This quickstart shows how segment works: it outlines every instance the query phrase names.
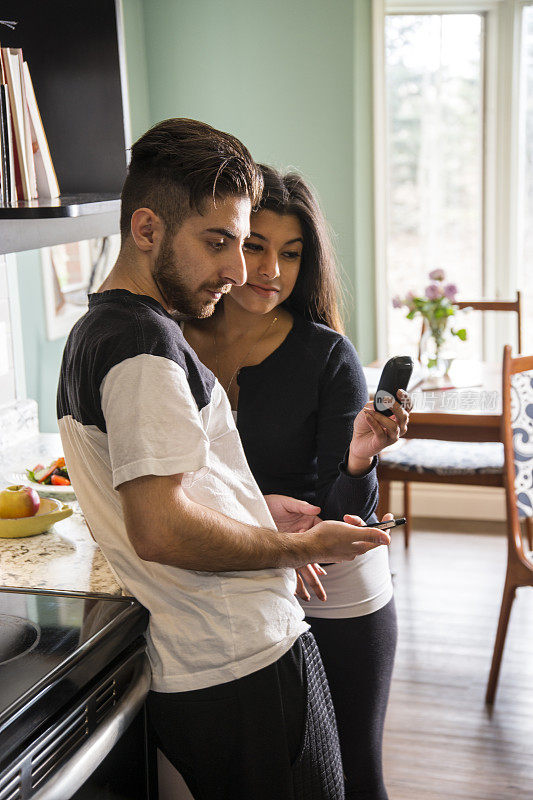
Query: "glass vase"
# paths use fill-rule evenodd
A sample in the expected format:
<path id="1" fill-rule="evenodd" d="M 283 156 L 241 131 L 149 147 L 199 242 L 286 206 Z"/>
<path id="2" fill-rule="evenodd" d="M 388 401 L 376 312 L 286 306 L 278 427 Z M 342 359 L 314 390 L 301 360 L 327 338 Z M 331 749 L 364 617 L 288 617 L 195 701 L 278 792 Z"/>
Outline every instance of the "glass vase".
<path id="1" fill-rule="evenodd" d="M 455 357 L 455 353 L 450 346 L 450 335 L 445 325 L 438 328 L 426 326 L 420 344 L 420 361 L 428 377 L 433 378 L 439 378 L 448 375 L 452 363 Z"/>

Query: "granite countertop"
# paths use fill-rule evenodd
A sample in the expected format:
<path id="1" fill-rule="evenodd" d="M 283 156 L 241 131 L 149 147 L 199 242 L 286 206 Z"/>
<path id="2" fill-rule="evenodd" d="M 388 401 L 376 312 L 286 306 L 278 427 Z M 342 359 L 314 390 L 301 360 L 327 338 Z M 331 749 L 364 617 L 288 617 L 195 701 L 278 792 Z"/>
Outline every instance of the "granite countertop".
<path id="1" fill-rule="evenodd" d="M 121 594 L 121 589 L 116 577 L 100 549 L 91 536 L 78 503 L 73 498 L 63 498 L 75 511 L 71 517 L 60 521 L 47 532 L 39 535 L 17 539 L 0 539 L 0 586 L 23 588 L 37 588 L 101 593 L 113 595 Z M 40 462 L 46 464 L 63 454 L 59 434 L 39 434 L 23 440 L 13 447 L 4 449 L 0 455 L 0 489 L 10 483 L 9 473 L 23 472 L 24 468 Z"/>

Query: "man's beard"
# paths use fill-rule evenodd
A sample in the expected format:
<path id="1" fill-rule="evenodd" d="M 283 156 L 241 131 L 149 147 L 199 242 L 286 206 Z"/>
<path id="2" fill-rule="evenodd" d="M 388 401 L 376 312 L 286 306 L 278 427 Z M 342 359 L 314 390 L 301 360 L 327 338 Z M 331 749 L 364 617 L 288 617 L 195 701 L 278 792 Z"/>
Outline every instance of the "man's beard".
<path id="1" fill-rule="evenodd" d="M 200 294 L 205 290 L 226 293 L 231 288 L 227 285 L 220 285 L 214 286 L 205 284 L 201 286 L 194 292 L 185 285 L 179 274 L 179 268 L 176 264 L 177 260 L 170 237 L 165 236 L 162 242 L 161 247 L 155 262 L 152 274 L 154 281 L 167 304 L 174 313 L 195 318 L 205 318 L 211 316 L 218 300 L 200 300 Z"/>

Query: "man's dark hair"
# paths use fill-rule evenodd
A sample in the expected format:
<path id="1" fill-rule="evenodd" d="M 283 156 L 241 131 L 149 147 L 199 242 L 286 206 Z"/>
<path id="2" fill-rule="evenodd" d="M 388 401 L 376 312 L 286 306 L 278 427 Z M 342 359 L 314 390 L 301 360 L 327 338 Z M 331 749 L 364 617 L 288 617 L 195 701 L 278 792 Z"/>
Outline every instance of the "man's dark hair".
<path id="1" fill-rule="evenodd" d="M 192 211 L 201 212 L 207 198 L 221 198 L 228 195 L 249 196 L 253 207 L 259 202 L 263 186 L 262 176 L 246 147 L 235 137 L 198 121 L 187 119 L 173 118 L 158 123 L 151 128 L 132 146 L 130 163 L 121 196 L 120 230 L 123 243 L 130 233 L 131 217 L 137 208 L 148 207 L 163 220 L 167 234 L 171 234 Z"/>

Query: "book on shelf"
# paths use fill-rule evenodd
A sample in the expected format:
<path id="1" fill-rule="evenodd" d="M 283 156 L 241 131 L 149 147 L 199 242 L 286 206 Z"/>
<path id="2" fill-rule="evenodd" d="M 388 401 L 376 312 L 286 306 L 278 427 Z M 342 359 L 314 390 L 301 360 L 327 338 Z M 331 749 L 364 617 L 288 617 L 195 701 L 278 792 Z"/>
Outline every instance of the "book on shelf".
<path id="1" fill-rule="evenodd" d="M 26 130 L 24 110 L 24 103 L 18 53 L 15 48 L 2 48 L 1 53 L 7 81 L 14 139 L 15 147 L 15 171 L 18 199 L 27 200 L 33 199 L 26 141 Z"/>
<path id="2" fill-rule="evenodd" d="M 31 198 L 35 200 L 38 196 L 35 165 L 31 131 L 30 116 L 23 70 L 23 65 L 22 48 L 16 48 L 14 55 L 14 60 L 17 59 L 18 63 L 18 70 L 17 72 L 20 83 L 22 99 L 24 134 L 25 152 L 28 168 Z"/>
<path id="3" fill-rule="evenodd" d="M 23 62 L 23 74 L 30 119 L 31 131 L 38 195 L 42 197 L 57 198 L 60 193 L 56 176 L 36 98 L 27 62 Z"/>
<path id="4" fill-rule="evenodd" d="M 27 62 L 23 61 L 21 48 L 8 48 L 2 47 L 0 51 L 1 86 L 0 113 L 0 202 L 4 204 L 25 200 L 32 200 L 38 197 L 54 198 L 60 196 L 59 188 Z"/>
<path id="5" fill-rule="evenodd" d="M 16 203 L 17 199 L 17 195 L 15 181 L 15 161 L 13 139 L 13 132 L 8 90 L 6 77 L 2 59 L 0 55 L 0 146 L 4 155 L 3 170 L 3 188 L 2 203 Z"/>
<path id="6" fill-rule="evenodd" d="M 7 143 L 4 130 L 5 108 L 4 110 L 5 102 L 4 96 L 5 86 L 0 83 L 0 203 L 5 204 L 11 200 L 8 194 L 10 184 L 9 179 L 9 169 Z"/>

